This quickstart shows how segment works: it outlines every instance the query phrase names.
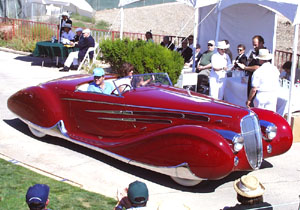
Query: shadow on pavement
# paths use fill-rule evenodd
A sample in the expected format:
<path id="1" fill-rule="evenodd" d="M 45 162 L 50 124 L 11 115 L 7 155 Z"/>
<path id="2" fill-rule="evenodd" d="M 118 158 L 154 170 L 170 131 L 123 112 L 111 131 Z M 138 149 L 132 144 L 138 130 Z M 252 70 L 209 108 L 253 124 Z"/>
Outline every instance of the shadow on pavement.
<path id="1" fill-rule="evenodd" d="M 17 118 L 10 120 L 4 120 L 4 122 L 19 131 L 39 141 L 63 147 L 91 157 L 102 162 L 120 170 L 133 175 L 167 187 L 182 191 L 198 193 L 206 193 L 213 192 L 219 187 L 228 182 L 233 181 L 250 172 L 245 171 L 231 173 L 230 175 L 220 180 L 203 181 L 199 184 L 193 187 L 187 187 L 181 186 L 175 183 L 169 176 L 158 173 L 128 164 L 110 157 L 98 152 L 59 138 L 50 136 L 46 136 L 40 139 L 32 135 L 27 126 L 27 125 Z M 267 161 L 263 161 L 261 169 L 273 167 L 273 165 Z"/>
<path id="2" fill-rule="evenodd" d="M 57 68 L 58 67 L 62 67 L 64 65 L 59 62 L 58 65 L 59 66 L 56 66 L 56 59 L 54 58 L 52 59 L 48 57 L 42 58 L 44 57 L 35 57 L 31 55 L 27 55 L 29 56 L 19 56 L 14 59 L 26 62 L 31 62 L 31 65 L 34 66 L 42 66 L 42 62 L 44 61 L 44 67 L 53 67 Z"/>

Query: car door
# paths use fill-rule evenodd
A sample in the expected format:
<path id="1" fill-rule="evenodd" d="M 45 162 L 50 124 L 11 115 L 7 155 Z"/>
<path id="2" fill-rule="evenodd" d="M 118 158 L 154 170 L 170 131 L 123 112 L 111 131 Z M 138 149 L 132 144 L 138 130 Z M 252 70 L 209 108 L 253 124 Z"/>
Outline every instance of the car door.
<path id="1" fill-rule="evenodd" d="M 129 131 L 133 127 L 132 123 L 121 117 L 124 116 L 124 97 L 120 96 L 112 95 L 108 95 L 99 93 L 95 93 L 79 91 L 75 91 L 72 100 L 70 100 L 70 116 L 74 119 L 77 126 L 77 132 L 90 135 L 96 136 L 100 139 L 106 137 L 119 137 L 128 135 Z"/>

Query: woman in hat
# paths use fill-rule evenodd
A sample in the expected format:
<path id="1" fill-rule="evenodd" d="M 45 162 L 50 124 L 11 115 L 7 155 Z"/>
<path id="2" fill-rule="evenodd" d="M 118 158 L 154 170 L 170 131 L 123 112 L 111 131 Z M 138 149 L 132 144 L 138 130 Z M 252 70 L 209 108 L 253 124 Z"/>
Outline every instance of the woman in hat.
<path id="1" fill-rule="evenodd" d="M 267 49 L 260 49 L 257 58 L 261 66 L 253 73 L 252 78 L 252 84 L 251 82 L 252 87 L 247 101 L 246 102 L 246 106 L 250 109 L 250 103 L 254 98 L 254 107 L 270 110 L 276 112 L 277 96 L 277 91 L 279 87 L 279 70 L 271 62 L 272 56 Z"/>
<path id="2" fill-rule="evenodd" d="M 263 202 L 263 193 L 265 192 L 265 188 L 258 180 L 255 176 L 249 175 L 244 175 L 239 179 L 235 180 L 234 184 L 234 188 L 237 193 L 237 199 L 239 202 L 239 204 L 237 204 L 233 207 L 224 207 L 223 210 L 240 210 L 258 208 L 265 207 L 262 209 L 267 210 L 273 210 L 272 205 L 266 202 Z"/>
<path id="3" fill-rule="evenodd" d="M 231 61 L 229 57 L 225 52 L 228 47 L 229 49 L 229 45 L 224 41 L 219 41 L 217 45 L 217 51 L 216 53 L 212 55 L 211 62 L 212 67 L 209 80 L 210 84 L 210 91 L 209 95 L 216 99 L 218 99 L 222 100 L 224 95 L 224 90 L 226 83 L 226 72 L 228 68 L 229 65 L 231 65 Z"/>

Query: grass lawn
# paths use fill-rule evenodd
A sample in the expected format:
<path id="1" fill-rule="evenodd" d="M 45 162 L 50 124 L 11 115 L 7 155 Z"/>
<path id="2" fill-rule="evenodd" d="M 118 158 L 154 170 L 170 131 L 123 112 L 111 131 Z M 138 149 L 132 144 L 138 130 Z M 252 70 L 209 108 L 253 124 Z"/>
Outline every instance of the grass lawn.
<path id="1" fill-rule="evenodd" d="M 28 187 L 33 185 L 37 183 L 47 184 L 50 188 L 50 193 L 49 198 L 50 202 L 48 208 L 55 210 L 76 209 L 80 210 L 85 209 L 110 210 L 116 205 L 116 200 L 103 196 L 99 194 L 87 191 L 82 189 L 47 177 L 34 172 L 21 166 L 19 166 L 1 159 L 0 160 L 0 210 L 24 209 L 28 209 L 27 205 L 25 201 L 25 197 Z"/>

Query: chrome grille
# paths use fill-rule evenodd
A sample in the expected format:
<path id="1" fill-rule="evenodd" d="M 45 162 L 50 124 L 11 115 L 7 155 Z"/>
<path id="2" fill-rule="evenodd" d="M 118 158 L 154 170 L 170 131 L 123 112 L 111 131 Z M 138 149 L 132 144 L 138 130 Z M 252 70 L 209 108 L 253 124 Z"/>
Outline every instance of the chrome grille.
<path id="1" fill-rule="evenodd" d="M 250 165 L 253 169 L 258 169 L 260 166 L 262 162 L 263 153 L 262 146 L 262 136 L 258 118 L 252 113 L 250 113 L 250 114 L 244 117 L 241 121 L 241 131 L 244 138 L 244 145 L 245 151 L 248 161 Z"/>

